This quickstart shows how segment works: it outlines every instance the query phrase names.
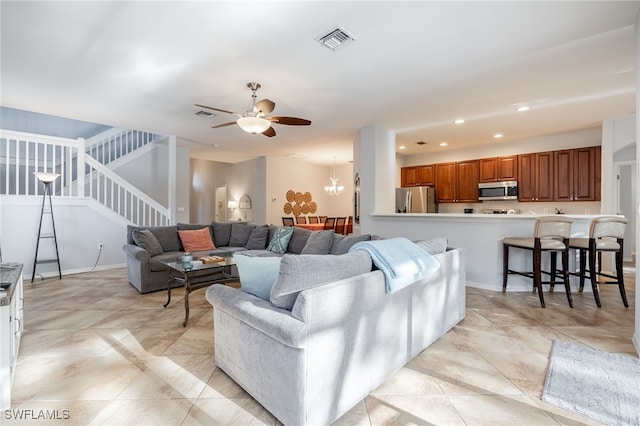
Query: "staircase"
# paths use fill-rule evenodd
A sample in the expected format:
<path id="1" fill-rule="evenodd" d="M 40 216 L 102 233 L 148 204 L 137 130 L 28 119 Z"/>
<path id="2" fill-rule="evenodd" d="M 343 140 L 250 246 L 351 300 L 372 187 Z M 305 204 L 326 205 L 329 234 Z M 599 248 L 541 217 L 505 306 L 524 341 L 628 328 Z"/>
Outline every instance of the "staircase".
<path id="1" fill-rule="evenodd" d="M 61 177 L 51 184 L 51 195 L 57 197 L 75 197 L 92 199 L 128 224 L 140 226 L 162 226 L 170 223 L 170 210 L 112 171 L 115 166 L 145 153 L 154 148 L 164 137 L 147 132 L 125 129 L 112 129 L 96 137 L 89 139 L 70 139 L 5 130 L 0 130 L 0 195 L 42 196 L 44 189 L 35 177 L 34 172 L 49 172 L 58 173 Z"/>

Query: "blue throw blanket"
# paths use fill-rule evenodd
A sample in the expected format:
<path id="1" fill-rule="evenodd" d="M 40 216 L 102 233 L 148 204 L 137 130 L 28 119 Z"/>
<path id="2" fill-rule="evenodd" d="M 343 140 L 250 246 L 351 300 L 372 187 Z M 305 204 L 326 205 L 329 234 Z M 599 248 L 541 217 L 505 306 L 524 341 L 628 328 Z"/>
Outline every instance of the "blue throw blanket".
<path id="1" fill-rule="evenodd" d="M 421 248 L 406 238 L 391 238 L 389 239 L 357 242 L 349 250 L 349 252 L 356 250 L 364 250 L 369 253 L 375 265 L 385 274 L 386 292 L 394 292 L 419 280 L 436 270 L 439 266 L 439 262 L 431 255 Z"/>

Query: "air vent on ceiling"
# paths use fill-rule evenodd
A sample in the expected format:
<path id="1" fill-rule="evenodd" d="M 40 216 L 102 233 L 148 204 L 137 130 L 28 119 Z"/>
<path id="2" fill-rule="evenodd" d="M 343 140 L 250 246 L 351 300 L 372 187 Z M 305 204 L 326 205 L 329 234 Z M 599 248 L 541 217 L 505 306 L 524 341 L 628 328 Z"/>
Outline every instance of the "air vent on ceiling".
<path id="1" fill-rule="evenodd" d="M 205 117 L 212 117 L 215 115 L 214 113 L 202 110 L 201 110 L 197 112 L 196 111 L 195 115 Z"/>
<path id="2" fill-rule="evenodd" d="M 331 50 L 335 51 L 346 46 L 356 40 L 358 39 L 339 26 L 337 26 L 324 34 L 316 38 L 316 40 Z"/>

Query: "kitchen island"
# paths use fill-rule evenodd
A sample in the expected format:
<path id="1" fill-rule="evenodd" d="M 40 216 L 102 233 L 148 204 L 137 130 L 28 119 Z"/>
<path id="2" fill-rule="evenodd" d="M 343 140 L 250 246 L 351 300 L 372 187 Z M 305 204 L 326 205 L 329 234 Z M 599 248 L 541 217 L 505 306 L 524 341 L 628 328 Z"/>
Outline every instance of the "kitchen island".
<path id="1" fill-rule="evenodd" d="M 0 268 L 0 410 L 6 410 L 11 408 L 11 388 L 18 356 L 20 341 L 24 326 L 23 319 L 24 308 L 23 291 L 22 264 L 18 263 L 1 263 Z"/>
<path id="2" fill-rule="evenodd" d="M 533 236 L 535 219 L 543 215 L 523 214 L 430 214 L 392 214 L 372 214 L 372 218 L 386 231 L 384 237 L 400 236 L 415 240 L 427 239 L 435 237 L 447 237 L 449 246 L 465 248 L 467 257 L 467 285 L 494 291 L 502 291 L 502 266 L 503 252 L 502 239 L 506 237 L 522 237 Z M 562 216 L 572 218 L 571 237 L 588 237 L 590 221 L 599 215 L 569 215 Z M 517 270 L 532 270 L 531 252 L 522 250 L 511 250 L 509 268 Z M 532 279 L 510 274 L 507 291 L 532 291 Z M 575 271 L 575 257 L 571 251 L 570 260 L 570 270 Z M 577 289 L 577 278 L 572 277 L 572 291 Z M 546 260 L 547 256 L 543 256 L 543 267 Z M 591 291 L 587 284 L 584 291 Z"/>

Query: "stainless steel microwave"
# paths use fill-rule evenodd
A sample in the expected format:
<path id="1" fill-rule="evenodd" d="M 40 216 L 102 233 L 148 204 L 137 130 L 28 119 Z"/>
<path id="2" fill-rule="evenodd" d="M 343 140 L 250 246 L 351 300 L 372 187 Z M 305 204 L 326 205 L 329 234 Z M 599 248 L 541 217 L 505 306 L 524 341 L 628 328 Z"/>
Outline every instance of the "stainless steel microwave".
<path id="1" fill-rule="evenodd" d="M 480 201 L 495 200 L 518 200 L 518 181 L 500 181 L 502 182 L 479 183 L 478 189 L 479 199 Z"/>

